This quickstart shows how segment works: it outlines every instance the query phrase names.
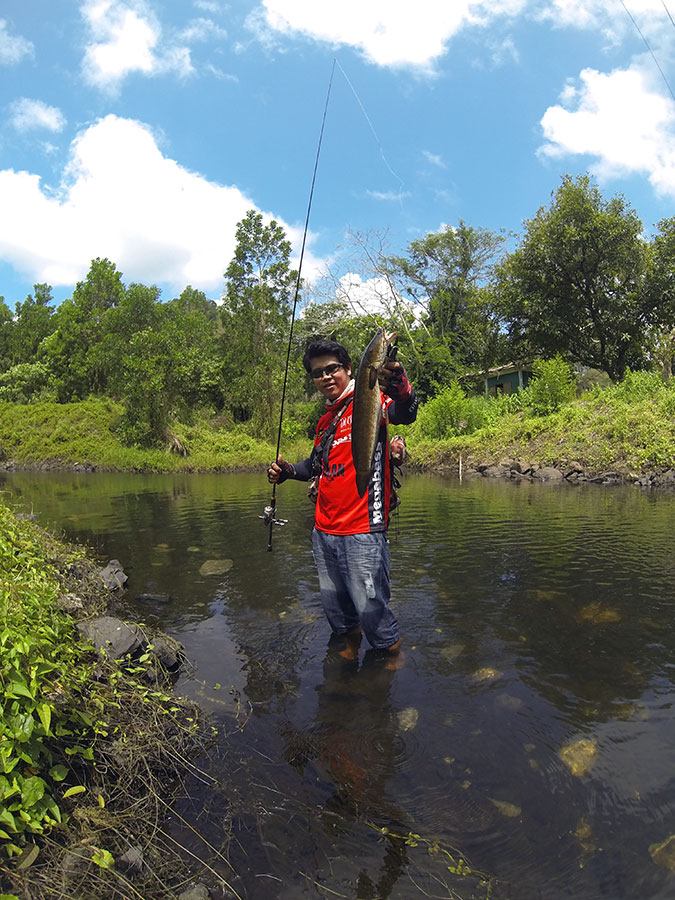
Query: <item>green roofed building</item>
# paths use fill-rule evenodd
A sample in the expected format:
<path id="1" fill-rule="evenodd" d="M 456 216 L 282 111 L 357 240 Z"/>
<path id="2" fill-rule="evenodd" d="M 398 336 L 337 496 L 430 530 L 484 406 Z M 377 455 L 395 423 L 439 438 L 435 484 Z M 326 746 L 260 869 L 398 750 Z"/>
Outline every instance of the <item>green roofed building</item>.
<path id="1" fill-rule="evenodd" d="M 486 396 L 502 394 L 510 394 L 523 389 L 527 386 L 532 376 L 532 368 L 526 364 L 519 364 L 511 363 L 479 373 L 484 379 Z"/>
<path id="2" fill-rule="evenodd" d="M 485 396 L 496 396 L 500 394 L 507 395 L 523 389 L 527 386 L 532 377 L 533 372 L 531 364 L 523 363 L 509 363 L 504 365 L 481 371 L 467 373 L 459 378 L 461 382 L 470 378 L 477 388 L 476 380 L 480 379 L 484 386 Z"/>

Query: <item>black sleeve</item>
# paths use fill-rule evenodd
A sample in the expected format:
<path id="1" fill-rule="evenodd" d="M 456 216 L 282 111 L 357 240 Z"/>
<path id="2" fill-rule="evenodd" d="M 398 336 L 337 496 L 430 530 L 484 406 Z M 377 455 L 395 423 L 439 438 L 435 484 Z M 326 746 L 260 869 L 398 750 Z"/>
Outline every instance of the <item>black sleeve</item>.
<path id="1" fill-rule="evenodd" d="M 290 476 L 295 480 L 304 481 L 309 481 L 312 476 L 312 456 L 293 465 L 294 471 L 294 475 Z"/>
<path id="2" fill-rule="evenodd" d="M 413 423 L 416 419 L 419 401 L 414 389 L 411 389 L 411 394 L 405 399 L 393 400 L 388 409 L 388 413 L 389 421 L 393 424 L 403 424 L 405 425 Z"/>

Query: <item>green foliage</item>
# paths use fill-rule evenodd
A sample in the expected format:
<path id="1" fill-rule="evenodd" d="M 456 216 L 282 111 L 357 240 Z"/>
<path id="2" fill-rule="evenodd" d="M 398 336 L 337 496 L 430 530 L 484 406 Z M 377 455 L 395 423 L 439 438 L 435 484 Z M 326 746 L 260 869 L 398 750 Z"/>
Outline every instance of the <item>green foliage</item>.
<path id="1" fill-rule="evenodd" d="M 519 406 L 530 406 L 536 415 L 547 415 L 557 410 L 564 404 L 573 399 L 576 393 L 576 381 L 571 366 L 557 354 L 553 359 L 547 360 L 537 359 L 533 364 L 533 378 L 524 391 L 519 394 Z"/>
<path id="2" fill-rule="evenodd" d="M 222 314 L 223 339 L 222 350 L 228 373 L 226 396 L 230 410 L 238 421 L 250 421 L 253 428 L 270 440 L 274 440 L 286 358 L 285 348 L 289 332 L 290 301 L 297 274 L 291 270 L 289 261 L 291 248 L 282 229 L 275 220 L 264 226 L 262 214 L 250 210 L 236 228 L 237 243 L 234 256 L 225 273 L 226 289 Z"/>
<path id="3" fill-rule="evenodd" d="M 614 388 L 605 395 L 615 401 L 619 400 L 627 403 L 646 400 L 651 400 L 668 395 L 663 381 L 657 373 L 642 371 L 635 372 L 628 370 L 621 381 L 613 387 Z"/>
<path id="4" fill-rule="evenodd" d="M 49 388 L 50 372 L 47 366 L 42 362 L 25 362 L 13 366 L 8 370 L 0 375 L 0 402 L 26 403 L 35 398 L 43 398 L 51 393 Z"/>
<path id="5" fill-rule="evenodd" d="M 549 207 L 540 209 L 535 218 L 526 223 L 526 233 L 519 248 L 500 265 L 498 289 L 516 351 L 522 358 L 538 354 L 550 356 L 560 351 L 569 359 L 606 372 L 614 380 L 620 380 L 627 367 L 642 368 L 646 365 L 644 334 L 647 327 L 654 321 L 657 298 L 647 288 L 649 253 L 641 234 L 642 226 L 636 214 L 619 195 L 606 202 L 587 176 L 574 179 L 566 175 Z"/>
<path id="6" fill-rule="evenodd" d="M 55 325 L 53 317 L 54 309 L 51 305 L 53 301 L 51 287 L 47 284 L 34 284 L 34 296 L 29 294 L 24 302 L 16 304 L 15 316 L 12 326 L 9 344 L 11 360 L 13 365 L 33 362 L 39 352 L 42 341 L 54 331 Z"/>
<path id="7" fill-rule="evenodd" d="M 63 804 L 64 780 L 78 759 L 92 759 L 94 735 L 105 727 L 96 704 L 97 691 L 88 685 L 93 666 L 76 637 L 73 621 L 61 614 L 57 604 L 59 585 L 55 572 L 43 564 L 44 552 L 32 528 L 26 523 L 17 522 L 7 507 L 0 506 L 0 614 L 3 624 L 0 634 L 0 850 L 10 856 L 19 854 L 30 835 L 41 834 L 64 821 L 68 804 Z"/>
<path id="8" fill-rule="evenodd" d="M 83 399 L 93 393 L 102 393 L 107 391 L 110 374 L 120 363 L 119 358 L 101 353 L 106 333 L 105 327 L 106 313 L 118 305 L 124 294 L 124 286 L 121 280 L 121 274 L 110 260 L 98 258 L 92 261 L 86 280 L 77 284 L 72 297 L 63 301 L 53 316 L 54 331 L 42 341 L 41 350 L 53 374 L 53 382 L 59 400 L 67 402 L 73 399 Z"/>
<path id="9" fill-rule="evenodd" d="M 408 433 L 416 440 L 426 440 L 441 441 L 457 435 L 468 435 L 486 426 L 512 411 L 513 405 L 508 398 L 487 398 L 480 396 L 467 396 L 456 380 L 419 408 L 417 420 Z"/>
<path id="10" fill-rule="evenodd" d="M 312 439 L 319 419 L 325 410 L 324 402 L 297 402 L 287 407 L 282 424 L 282 440 L 284 444 L 294 441 Z"/>
<path id="11" fill-rule="evenodd" d="M 675 383 L 664 384 L 657 373 L 628 372 L 620 383 L 603 388 L 599 386 L 564 404 L 548 415 L 532 415 L 532 407 L 527 405 L 527 392 L 519 392 L 489 405 L 488 409 L 501 413 L 491 417 L 483 426 L 472 433 L 465 432 L 431 443 L 414 425 L 408 433 L 411 458 L 423 465 L 435 465 L 449 457 L 455 460 L 461 452 L 465 463 L 521 457 L 545 465 L 563 464 L 573 460 L 579 462 L 586 471 L 600 473 L 612 468 L 636 476 L 645 470 L 675 467 Z"/>
<path id="12" fill-rule="evenodd" d="M 449 358 L 458 360 L 463 368 L 476 365 L 486 368 L 495 363 L 503 342 L 502 317 L 486 287 L 495 257 L 505 237 L 483 228 L 473 228 L 460 219 L 457 227 L 445 226 L 438 232 L 429 234 L 410 243 L 406 256 L 385 257 L 382 264 L 383 270 L 396 285 L 401 295 L 408 297 L 426 312 L 425 322 L 431 342 L 445 347 Z M 439 383 L 447 383 L 447 377 L 440 376 Z"/>

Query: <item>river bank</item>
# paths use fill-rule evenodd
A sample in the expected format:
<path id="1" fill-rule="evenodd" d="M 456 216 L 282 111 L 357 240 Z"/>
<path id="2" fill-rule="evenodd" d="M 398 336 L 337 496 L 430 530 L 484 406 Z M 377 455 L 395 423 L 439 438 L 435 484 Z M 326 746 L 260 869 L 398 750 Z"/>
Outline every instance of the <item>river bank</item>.
<path id="1" fill-rule="evenodd" d="M 516 397 L 481 405 L 479 423 L 467 397 L 461 410 L 439 396 L 421 407 L 415 425 L 396 427 L 408 441 L 410 468 L 452 474 L 492 476 L 606 484 L 629 483 L 647 488 L 675 484 L 675 389 L 648 372 L 630 373 L 621 383 L 588 391 L 545 415 L 513 401 Z M 226 427 L 216 418 L 172 424 L 172 439 L 165 448 L 130 447 L 121 443 L 116 429 L 123 407 L 108 398 L 96 398 L 76 403 L 0 404 L 0 468 L 11 469 L 163 473 L 214 473 L 238 471 L 263 471 L 276 452 L 274 444 L 248 433 L 245 426 Z M 296 461 L 309 453 L 311 437 L 292 429 L 293 438 L 282 437 L 281 450 L 283 457 Z"/>
<path id="2" fill-rule="evenodd" d="M 110 616 L 126 577 L 115 560 L 102 571 L 81 548 L 61 542 L 0 504 L 0 608 L 3 620 L 0 667 L 0 894 L 8 900 L 36 900 L 116 898 L 159 900 L 189 898 L 190 868 L 162 827 L 170 811 L 175 786 L 195 770 L 190 760 L 204 748 L 208 735 L 198 706 L 171 694 L 172 672 L 179 664 L 180 648 L 168 638 Z"/>

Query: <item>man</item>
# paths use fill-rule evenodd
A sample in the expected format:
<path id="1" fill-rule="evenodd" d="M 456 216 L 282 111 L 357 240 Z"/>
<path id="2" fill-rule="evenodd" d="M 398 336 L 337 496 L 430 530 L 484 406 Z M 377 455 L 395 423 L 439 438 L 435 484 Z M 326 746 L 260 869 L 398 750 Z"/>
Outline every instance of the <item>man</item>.
<path id="1" fill-rule="evenodd" d="M 307 482 L 318 475 L 318 490 L 312 543 L 324 611 L 334 634 L 344 637 L 345 645 L 339 654 L 348 661 L 357 659 L 363 632 L 373 649 L 386 651 L 392 669 L 402 662 L 401 641 L 396 618 L 390 608 L 390 558 L 386 532 L 389 522 L 391 476 L 387 430 L 387 420 L 395 424 L 411 424 L 416 418 L 418 401 L 402 366 L 396 361 L 386 362 L 381 376 L 383 417 L 375 450 L 368 488 L 361 497 L 357 490 L 351 450 L 352 407 L 354 385 L 349 354 L 343 346 L 333 341 L 321 340 L 310 344 L 302 360 L 317 389 L 326 399 L 326 411 L 317 425 L 313 451 L 309 458 L 293 465 L 279 457 L 267 470 L 270 483 L 281 483 L 289 478 Z"/>

